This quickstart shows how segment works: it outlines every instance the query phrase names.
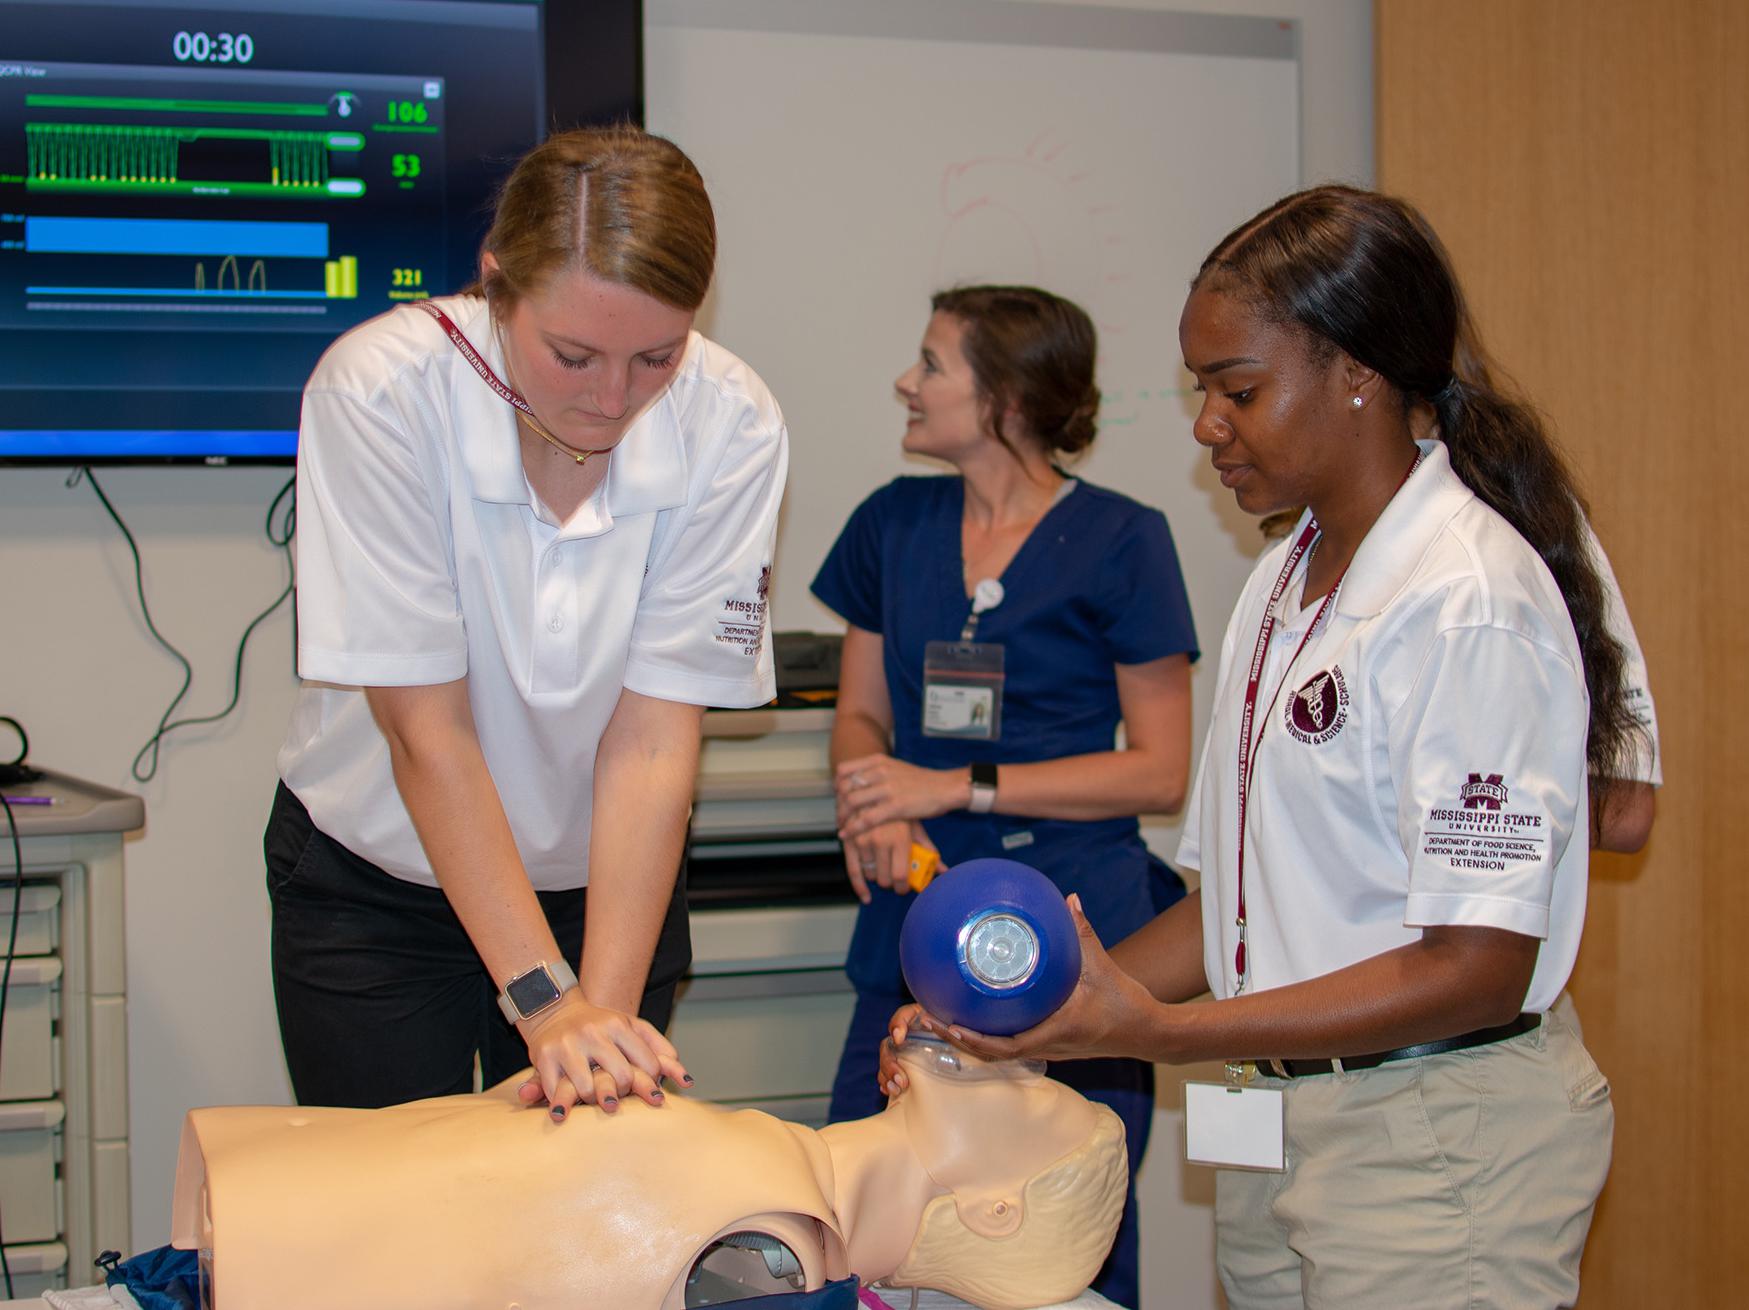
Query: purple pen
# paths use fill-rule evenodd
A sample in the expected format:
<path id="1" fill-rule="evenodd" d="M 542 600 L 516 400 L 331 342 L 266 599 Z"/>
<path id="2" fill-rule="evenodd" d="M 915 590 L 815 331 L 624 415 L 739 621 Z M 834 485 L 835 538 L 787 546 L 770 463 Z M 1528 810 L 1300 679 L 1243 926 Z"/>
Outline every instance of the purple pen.
<path id="1" fill-rule="evenodd" d="M 58 798 L 44 795 L 8 795 L 3 798 L 8 803 L 14 805 L 52 805 L 58 803 Z"/>

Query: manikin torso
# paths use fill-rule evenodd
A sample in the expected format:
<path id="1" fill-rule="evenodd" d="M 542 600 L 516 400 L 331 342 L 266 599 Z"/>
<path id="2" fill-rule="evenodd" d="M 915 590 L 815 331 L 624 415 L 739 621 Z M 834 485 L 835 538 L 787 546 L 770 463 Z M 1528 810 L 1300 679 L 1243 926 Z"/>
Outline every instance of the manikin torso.
<path id="1" fill-rule="evenodd" d="M 913 1044 L 903 1052 L 912 1089 L 878 1116 L 817 1131 L 753 1111 L 733 1111 L 675 1096 L 659 1110 L 629 1098 L 615 1116 L 579 1112 L 561 1124 L 516 1100 L 514 1080 L 483 1095 L 442 1098 L 374 1111 L 276 1107 L 228 1107 L 193 1111 L 184 1128 L 174 1213 L 174 1244 L 208 1252 L 214 1310 L 267 1310 L 298 1302 L 345 1310 L 416 1304 L 428 1310 L 571 1310 L 591 1306 L 655 1310 L 683 1307 L 700 1259 L 730 1233 L 775 1237 L 793 1256 L 791 1285 L 812 1288 L 844 1274 L 947 1289 L 987 1307 L 1047 1304 L 1078 1292 L 1095 1273 L 1114 1232 L 1125 1186 L 1122 1132 L 1111 1113 L 1023 1065 L 988 1065 L 935 1044 Z"/>

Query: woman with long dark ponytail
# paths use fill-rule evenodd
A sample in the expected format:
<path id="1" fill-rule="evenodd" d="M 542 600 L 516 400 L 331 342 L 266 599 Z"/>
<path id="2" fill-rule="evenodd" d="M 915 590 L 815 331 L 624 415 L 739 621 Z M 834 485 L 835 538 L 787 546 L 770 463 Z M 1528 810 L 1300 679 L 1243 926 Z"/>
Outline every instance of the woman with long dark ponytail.
<path id="1" fill-rule="evenodd" d="M 1592 1210 L 1608 1168 L 1613 1121 L 1607 1082 L 1555 1005 L 1576 957 L 1586 898 L 1589 776 L 1623 777 L 1636 732 L 1619 643 L 1607 631 L 1609 598 L 1573 479 L 1534 412 L 1498 387 L 1440 244 L 1412 206 L 1378 194 L 1333 185 L 1291 195 L 1233 231 L 1202 264 L 1179 324 L 1184 359 L 1204 396 L 1193 432 L 1242 508 L 1259 515 L 1307 506 L 1293 530 L 1259 561 L 1226 631 L 1216 700 L 1178 862 L 1201 870 L 1201 888 L 1106 954 L 1082 918 L 1083 982 L 1046 1023 L 1010 1041 L 949 1032 L 982 1055 L 1130 1055 L 1176 1063 L 1225 1058 L 1236 1093 L 1207 1103 L 1242 1120 L 1225 1142 L 1188 1100 L 1191 1156 L 1222 1165 L 1217 1186 L 1218 1261 L 1230 1306 L 1570 1306 Z M 1244 1155 L 1274 1128 L 1283 1134 L 1273 1159 Z M 943 1027 L 927 1015 L 900 1013 L 895 1038 L 913 1023 Z M 1207 987 L 1216 1003 L 1183 1006 Z"/>

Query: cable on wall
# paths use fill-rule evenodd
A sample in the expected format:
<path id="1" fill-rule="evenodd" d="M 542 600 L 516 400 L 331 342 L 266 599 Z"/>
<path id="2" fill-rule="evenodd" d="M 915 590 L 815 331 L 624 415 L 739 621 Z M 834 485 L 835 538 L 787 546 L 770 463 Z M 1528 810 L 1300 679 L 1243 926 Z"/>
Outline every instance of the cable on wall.
<path id="1" fill-rule="evenodd" d="M 157 773 L 163 741 L 172 731 L 217 722 L 228 716 L 239 704 L 246 647 L 254 631 L 292 595 L 295 587 L 295 563 L 291 548 L 295 532 L 295 501 L 292 497 L 296 477 L 287 480 L 268 506 L 263 532 L 271 545 L 286 552 L 289 580 L 274 600 L 248 623 L 239 640 L 234 658 L 231 697 L 223 709 L 214 714 L 181 718 L 173 717 L 192 686 L 193 668 L 187 657 L 161 633 L 151 615 L 143 583 L 143 565 L 138 543 L 89 466 L 80 466 L 70 474 L 66 484 L 71 489 L 82 479 L 88 482 L 105 510 L 122 534 L 133 560 L 135 586 L 141 613 L 152 638 L 182 666 L 182 683 L 161 715 L 156 729 L 135 756 L 129 771 L 137 782 L 150 782 Z"/>

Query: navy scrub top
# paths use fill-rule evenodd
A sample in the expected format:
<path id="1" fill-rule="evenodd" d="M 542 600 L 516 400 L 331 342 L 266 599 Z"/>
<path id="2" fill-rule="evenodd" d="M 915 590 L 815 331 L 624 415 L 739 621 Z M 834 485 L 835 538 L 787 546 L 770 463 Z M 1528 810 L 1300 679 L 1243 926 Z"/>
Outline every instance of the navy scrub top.
<path id="1" fill-rule="evenodd" d="M 971 606 L 962 577 L 963 482 L 956 476 L 899 477 L 867 498 L 853 514 L 811 585 L 815 596 L 854 626 L 882 635 L 887 686 L 894 716 L 894 757 L 925 768 L 957 768 L 976 761 L 1025 763 L 1112 750 L 1121 714 L 1114 666 L 1198 652 L 1189 603 L 1169 527 L 1162 514 L 1115 492 L 1079 481 L 1047 511 L 1002 575 L 1003 601 L 980 616 L 976 640 L 1004 645 L 1006 677 L 999 742 L 926 737 L 921 729 L 924 652 L 929 641 L 958 639 Z M 1109 947 L 1183 895 L 1182 882 L 1142 844 L 1136 817 L 1072 821 L 954 811 L 923 823 L 948 866 L 979 857 L 1018 859 L 1045 872 L 1064 893 L 1079 893 L 1090 924 Z M 911 898 L 872 887 L 873 902 L 860 910 L 846 971 L 862 989 L 902 993 L 896 944 Z"/>

